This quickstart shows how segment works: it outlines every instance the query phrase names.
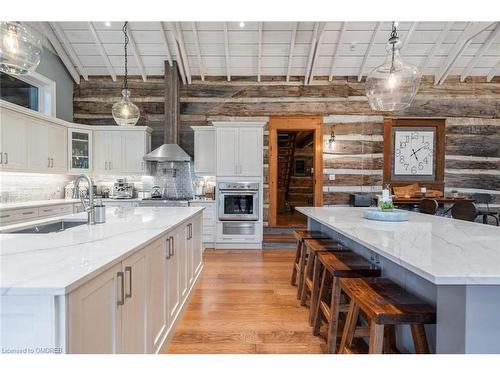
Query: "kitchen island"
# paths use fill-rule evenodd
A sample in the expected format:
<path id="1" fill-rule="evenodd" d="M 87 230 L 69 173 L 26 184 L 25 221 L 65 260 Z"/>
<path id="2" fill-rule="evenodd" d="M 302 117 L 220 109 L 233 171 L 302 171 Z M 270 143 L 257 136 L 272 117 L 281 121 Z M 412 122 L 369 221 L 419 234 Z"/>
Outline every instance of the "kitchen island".
<path id="1" fill-rule="evenodd" d="M 307 216 L 309 229 L 322 231 L 343 243 L 380 267 L 383 276 L 391 279 L 408 290 L 435 305 L 437 309 L 437 323 L 435 327 L 426 327 L 430 346 L 436 353 L 500 353 L 500 322 L 498 318 L 500 309 L 500 228 L 493 226 L 412 212 L 408 212 L 408 222 L 386 222 L 374 221 L 363 218 L 363 211 L 367 208 L 341 207 L 308 207 L 297 210 Z M 412 351 L 408 331 L 402 329 L 398 334 L 398 339 L 408 351 Z"/>
<path id="2" fill-rule="evenodd" d="M 2 351 L 17 353 L 59 352 L 68 353 L 156 353 L 162 351 L 174 331 L 176 324 L 202 269 L 202 207 L 137 208 L 115 207 L 107 210 L 106 223 L 90 226 L 86 224 L 87 213 L 70 215 L 9 226 L 0 228 L 0 305 L 0 334 Z M 42 234 L 6 233 L 37 225 L 57 222 L 62 219 L 68 222 L 86 222 L 59 232 Z"/>

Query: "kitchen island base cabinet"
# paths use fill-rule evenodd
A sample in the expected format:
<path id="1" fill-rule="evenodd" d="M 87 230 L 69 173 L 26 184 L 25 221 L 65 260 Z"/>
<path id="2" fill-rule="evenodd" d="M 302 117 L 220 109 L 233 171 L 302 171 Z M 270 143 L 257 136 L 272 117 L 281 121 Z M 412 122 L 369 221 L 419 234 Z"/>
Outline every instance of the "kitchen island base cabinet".
<path id="1" fill-rule="evenodd" d="M 159 237 L 147 242 L 144 246 L 133 251 L 125 258 L 67 292 L 60 290 L 52 291 L 53 295 L 44 295 L 44 290 L 34 290 L 31 296 L 29 290 L 20 295 L 4 295 L 0 296 L 1 348 L 7 350 L 26 349 L 35 353 L 39 350 L 50 350 L 57 353 L 158 353 L 164 351 L 166 345 L 174 334 L 175 327 L 202 270 L 201 257 L 202 250 L 201 237 L 202 212 L 198 212 L 180 222 Z"/>

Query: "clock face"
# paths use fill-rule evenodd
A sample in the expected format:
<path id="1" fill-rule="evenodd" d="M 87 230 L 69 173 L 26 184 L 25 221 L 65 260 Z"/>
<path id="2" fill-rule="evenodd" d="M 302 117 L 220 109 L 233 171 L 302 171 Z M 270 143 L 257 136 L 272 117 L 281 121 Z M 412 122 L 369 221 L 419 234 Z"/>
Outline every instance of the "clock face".
<path id="1" fill-rule="evenodd" d="M 395 130 L 394 135 L 394 150 L 393 171 L 394 175 L 403 176 L 434 176 L 434 158 L 435 132 L 431 130 Z"/>

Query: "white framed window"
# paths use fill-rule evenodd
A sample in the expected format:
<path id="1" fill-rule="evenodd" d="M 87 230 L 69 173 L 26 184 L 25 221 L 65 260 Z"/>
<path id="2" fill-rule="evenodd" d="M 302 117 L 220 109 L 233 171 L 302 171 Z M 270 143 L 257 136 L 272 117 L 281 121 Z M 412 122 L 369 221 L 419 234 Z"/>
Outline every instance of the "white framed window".
<path id="1" fill-rule="evenodd" d="M 36 72 L 27 75 L 19 76 L 14 76 L 2 73 L 0 79 L 0 99 L 4 100 L 23 107 L 54 117 L 56 116 L 56 82 Z"/>

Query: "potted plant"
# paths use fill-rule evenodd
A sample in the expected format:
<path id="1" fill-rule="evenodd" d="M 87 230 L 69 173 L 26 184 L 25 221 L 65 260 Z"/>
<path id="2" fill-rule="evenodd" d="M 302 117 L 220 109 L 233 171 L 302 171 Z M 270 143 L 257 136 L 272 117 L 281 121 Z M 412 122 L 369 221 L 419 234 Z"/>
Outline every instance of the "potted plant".
<path id="1" fill-rule="evenodd" d="M 380 200 L 378 206 L 379 210 L 384 211 L 391 211 L 394 209 L 394 205 L 392 201 L 393 200 L 383 200 L 385 201 Z"/>

